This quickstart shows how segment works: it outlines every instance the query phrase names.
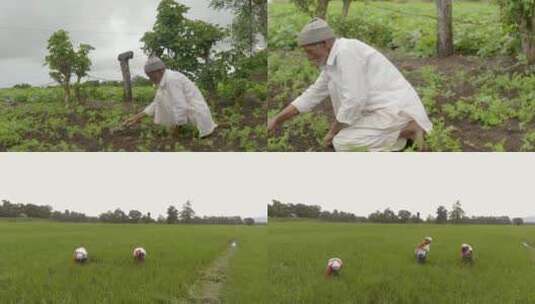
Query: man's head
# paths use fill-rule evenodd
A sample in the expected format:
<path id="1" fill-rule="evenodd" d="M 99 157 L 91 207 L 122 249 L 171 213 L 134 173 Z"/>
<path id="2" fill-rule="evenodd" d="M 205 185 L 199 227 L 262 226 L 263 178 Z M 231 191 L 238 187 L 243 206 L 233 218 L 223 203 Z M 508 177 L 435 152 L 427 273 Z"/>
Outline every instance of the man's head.
<path id="1" fill-rule="evenodd" d="M 461 246 L 461 250 L 463 253 L 467 253 L 471 252 L 471 246 L 467 244 L 462 244 Z"/>
<path id="2" fill-rule="evenodd" d="M 430 244 L 432 242 L 432 238 L 428 236 L 429 237 L 425 237 L 424 240 L 424 241 L 426 244 Z"/>
<path id="3" fill-rule="evenodd" d="M 146 252 L 143 248 L 139 247 L 137 248 L 135 248 L 133 254 L 135 260 L 138 261 L 143 262 L 145 258 L 146 254 Z"/>
<path id="4" fill-rule="evenodd" d="M 149 78 L 155 85 L 159 85 L 163 76 L 165 72 L 166 67 L 164 62 L 160 59 L 158 57 L 152 56 L 147 60 L 147 61 L 144 67 L 145 72 Z"/>
<path id="5" fill-rule="evenodd" d="M 79 263 L 84 263 L 87 259 L 88 258 L 86 249 L 82 246 L 80 247 L 75 249 L 74 256 L 74 260 Z"/>
<path id="6" fill-rule="evenodd" d="M 319 18 L 315 18 L 306 25 L 298 35 L 298 44 L 302 46 L 309 60 L 319 67 L 325 65 L 336 38 L 333 31 L 325 21 Z"/>

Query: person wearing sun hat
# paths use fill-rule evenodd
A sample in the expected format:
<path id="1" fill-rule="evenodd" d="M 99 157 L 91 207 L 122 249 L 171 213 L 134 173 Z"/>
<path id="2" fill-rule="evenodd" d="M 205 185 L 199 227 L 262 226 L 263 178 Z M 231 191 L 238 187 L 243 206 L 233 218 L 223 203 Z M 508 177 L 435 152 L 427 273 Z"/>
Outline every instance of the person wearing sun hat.
<path id="1" fill-rule="evenodd" d="M 430 246 L 432 242 L 432 238 L 429 236 L 427 236 L 419 243 L 415 250 L 415 253 L 417 261 L 421 263 L 425 262 L 428 254 L 429 254 L 430 250 Z"/>
<path id="2" fill-rule="evenodd" d="M 311 111 L 325 99 L 330 97 L 335 117 L 330 129 L 324 138 L 324 145 L 333 146 L 336 151 L 348 151 L 365 149 L 371 151 L 402 151 L 411 143 L 416 144 L 418 148 L 423 149 L 423 134 L 431 131 L 432 125 L 415 90 L 391 62 L 382 54 L 370 46 L 356 39 L 337 38 L 327 22 L 319 18 L 313 18 L 298 35 L 297 42 L 303 49 L 308 59 L 321 70 L 319 77 L 310 87 L 273 118 L 268 119 L 268 131 L 273 132 L 281 126 L 284 122 L 301 113 Z"/>
<path id="3" fill-rule="evenodd" d="M 199 131 L 200 137 L 205 137 L 211 134 L 217 126 L 213 120 L 210 110 L 199 88 L 190 80 L 180 72 L 169 70 L 161 59 L 152 55 L 148 59 L 144 67 L 144 71 L 152 82 L 158 87 L 154 101 L 141 112 L 131 117 L 125 121 L 125 126 L 131 126 L 141 121 L 144 116 L 154 116 L 154 123 L 172 127 L 187 124 L 193 124 Z"/>

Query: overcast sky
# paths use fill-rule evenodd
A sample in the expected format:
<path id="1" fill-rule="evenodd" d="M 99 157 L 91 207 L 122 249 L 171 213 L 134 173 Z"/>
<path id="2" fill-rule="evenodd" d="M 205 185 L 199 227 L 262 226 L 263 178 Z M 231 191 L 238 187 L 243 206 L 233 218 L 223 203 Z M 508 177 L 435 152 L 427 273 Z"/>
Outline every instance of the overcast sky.
<path id="1" fill-rule="evenodd" d="M 170 203 L 180 204 L 189 199 L 193 201 L 194 208 L 200 215 L 213 214 L 251 216 L 258 217 L 266 214 L 266 206 L 273 198 L 294 203 L 318 204 L 329 210 L 337 209 L 364 215 L 388 207 L 398 210 L 402 208 L 415 212 L 420 211 L 424 217 L 431 213 L 442 203 L 448 208 L 459 198 L 467 215 L 535 216 L 534 191 L 535 154 L 429 153 L 425 154 L 367 153 L 199 153 L 100 153 L 18 154 L 0 154 L 0 198 L 20 202 L 52 205 L 56 210 L 72 209 L 95 215 L 103 211 L 119 207 L 125 210 L 135 208 L 155 214 L 162 214 Z"/>
<path id="2" fill-rule="evenodd" d="M 51 82 L 47 68 L 43 66 L 48 37 L 57 30 L 62 28 L 68 31 L 76 47 L 80 43 L 87 43 L 97 48 L 91 55 L 93 66 L 91 74 L 104 79 L 121 79 L 121 73 L 116 58 L 119 53 L 130 50 L 134 51 L 134 59 L 131 63 L 132 75 L 142 74 L 142 67 L 146 58 L 140 49 L 141 45 L 139 41 L 145 32 L 151 30 L 156 18 L 156 9 L 160 0 L 28 0 L 19 0 L 15 1 L 0 1 L 0 87 L 8 87 L 18 83 L 29 83 L 33 85 L 41 85 Z M 229 11 L 214 11 L 208 7 L 209 0 L 175 0 L 191 8 L 187 16 L 192 19 L 198 19 L 225 26 L 231 23 L 233 16 Z"/>
<path id="3" fill-rule="evenodd" d="M 485 154 L 476 153 L 376 154 L 357 153 L 353 154 L 329 154 L 324 157 L 318 154 L 308 155 L 299 153 L 287 155 L 282 159 L 271 163 L 270 172 L 279 170 L 279 174 L 268 174 L 271 180 L 268 184 L 273 190 L 273 198 L 288 202 L 297 203 L 318 204 L 331 211 L 335 209 L 353 212 L 358 215 L 366 216 L 378 209 L 390 207 L 397 211 L 403 208 L 413 212 L 420 211 L 423 217 L 434 213 L 441 203 L 449 209 L 456 200 L 460 200 L 467 215 L 490 215 L 531 216 L 535 215 L 535 154 L 512 153 L 508 154 L 495 153 Z"/>
<path id="4" fill-rule="evenodd" d="M 54 154 L 34 153 L 0 154 L 0 198 L 22 203 L 49 204 L 56 210 L 70 209 L 92 215 L 119 208 L 125 211 L 133 209 L 151 213 L 155 217 L 159 214 L 165 214 L 168 206 L 173 204 L 179 207 L 187 200 L 191 200 L 198 215 L 239 215 L 243 217 L 266 217 L 271 190 L 266 188 L 254 178 L 262 174 L 246 160 L 254 154 L 231 153 L 198 154 L 192 153 L 60 153 Z"/>

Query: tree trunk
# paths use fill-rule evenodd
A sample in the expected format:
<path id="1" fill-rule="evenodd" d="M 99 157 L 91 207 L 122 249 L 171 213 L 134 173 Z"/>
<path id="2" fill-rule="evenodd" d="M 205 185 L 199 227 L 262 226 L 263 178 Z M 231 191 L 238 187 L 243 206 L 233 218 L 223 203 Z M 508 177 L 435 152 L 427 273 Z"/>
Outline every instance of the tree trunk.
<path id="1" fill-rule="evenodd" d="M 436 0 L 438 20 L 437 21 L 437 53 L 439 57 L 447 57 L 453 55 L 454 51 L 453 40 L 452 17 L 452 0 Z"/>
<path id="2" fill-rule="evenodd" d="M 70 85 L 68 81 L 64 82 L 64 102 L 67 104 L 69 102 L 70 98 Z"/>
<path id="3" fill-rule="evenodd" d="M 535 14 L 531 21 L 531 28 L 527 21 L 529 20 L 524 19 L 522 20 L 520 28 L 522 39 L 521 39 L 523 51 L 527 59 L 529 65 L 535 64 Z"/>
<path id="4" fill-rule="evenodd" d="M 346 18 L 348 16 L 351 3 L 351 0 L 343 0 L 343 9 L 342 14 L 343 18 Z"/>
<path id="5" fill-rule="evenodd" d="M 315 15 L 320 18 L 324 20 L 326 20 L 326 18 L 329 2 L 331 0 L 318 0 L 318 5 L 316 9 Z"/>

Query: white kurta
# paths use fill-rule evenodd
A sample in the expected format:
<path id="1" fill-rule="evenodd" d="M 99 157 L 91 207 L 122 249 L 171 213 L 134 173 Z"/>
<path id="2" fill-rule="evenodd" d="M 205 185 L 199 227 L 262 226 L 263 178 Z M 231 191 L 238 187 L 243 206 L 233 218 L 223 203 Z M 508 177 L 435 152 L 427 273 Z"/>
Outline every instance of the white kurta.
<path id="1" fill-rule="evenodd" d="M 291 103 L 301 112 L 310 111 L 326 98 L 330 97 L 337 122 L 349 125 L 340 131 L 333 139 L 333 145 L 337 151 L 349 151 L 361 148 L 365 148 L 371 151 L 392 151 L 401 150 L 406 144 L 406 140 L 399 137 L 401 131 L 412 119 L 423 129 L 428 132 L 432 129 L 432 125 L 420 100 L 415 90 L 391 62 L 375 49 L 358 40 L 341 38 L 337 39 L 321 72 L 316 82 Z"/>
<path id="2" fill-rule="evenodd" d="M 211 134 L 217 126 L 214 122 L 207 104 L 198 87 L 183 74 L 176 71 L 166 70 L 160 83 L 153 102 L 143 110 L 148 116 L 154 116 L 154 123 L 169 126 L 176 126 L 191 123 L 196 126 L 199 131 L 201 137 Z"/>

